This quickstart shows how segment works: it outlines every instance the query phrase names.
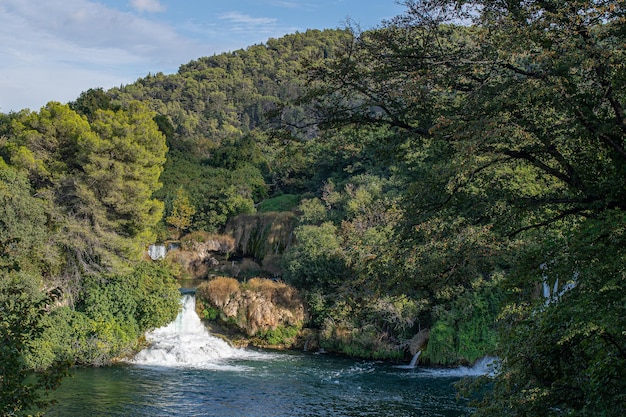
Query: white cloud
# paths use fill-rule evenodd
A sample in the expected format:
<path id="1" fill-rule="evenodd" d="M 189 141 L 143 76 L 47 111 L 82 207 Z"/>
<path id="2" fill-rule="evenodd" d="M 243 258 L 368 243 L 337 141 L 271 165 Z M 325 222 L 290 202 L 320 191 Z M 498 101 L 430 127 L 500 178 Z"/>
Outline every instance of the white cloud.
<path id="1" fill-rule="evenodd" d="M 92 87 L 111 87 L 121 82 L 129 83 L 150 72 L 173 72 L 180 64 L 201 56 L 200 51 L 205 50 L 200 43 L 181 36 L 171 26 L 149 20 L 136 15 L 109 8 L 90 0 L 1 0 L 0 8 L 0 112 L 26 108 L 37 109 L 50 100 L 64 101 L 72 100 L 82 91 Z"/>
<path id="2" fill-rule="evenodd" d="M 292 8 L 299 8 L 300 6 L 301 5 L 297 2 L 293 1 L 271 1 L 270 4 L 277 7 Z"/>
<path id="3" fill-rule="evenodd" d="M 219 19 L 229 22 L 230 26 L 229 30 L 236 32 L 246 32 L 269 33 L 276 31 L 277 19 L 273 18 L 259 17 L 253 17 L 249 15 L 238 12 L 228 12 L 220 15 Z"/>
<path id="4" fill-rule="evenodd" d="M 165 6 L 160 3 L 159 0 L 131 0 L 131 6 L 136 10 L 140 12 L 150 12 L 152 13 L 165 11 Z"/>
<path id="5" fill-rule="evenodd" d="M 272 18 L 263 18 L 265 17 L 258 18 L 252 17 L 248 15 L 238 12 L 228 12 L 220 15 L 220 19 L 229 21 L 235 23 L 251 24 L 256 25 L 260 25 L 275 24 L 278 19 Z"/>

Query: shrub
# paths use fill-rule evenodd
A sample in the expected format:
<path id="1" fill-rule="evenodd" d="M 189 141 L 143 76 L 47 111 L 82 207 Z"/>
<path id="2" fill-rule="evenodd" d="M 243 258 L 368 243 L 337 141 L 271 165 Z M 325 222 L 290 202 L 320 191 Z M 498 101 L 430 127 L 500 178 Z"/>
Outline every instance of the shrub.
<path id="1" fill-rule="evenodd" d="M 346 276 L 348 271 L 342 252 L 340 239 L 337 234 L 337 229 L 332 223 L 328 222 L 319 226 L 309 225 L 298 226 L 295 230 L 297 244 L 291 247 L 285 254 L 283 258 L 285 279 L 292 284 L 300 288 L 311 290 L 318 288 L 327 288 L 340 284 Z"/>
<path id="2" fill-rule="evenodd" d="M 262 278 L 253 278 L 246 283 L 246 288 L 252 291 L 260 293 L 268 300 L 277 305 L 283 306 L 288 309 L 295 308 L 302 304 L 302 300 L 299 293 L 295 288 L 284 283 Z"/>
<path id="3" fill-rule="evenodd" d="M 207 307 L 202 310 L 201 314 L 202 318 L 209 321 L 213 321 L 217 319 L 220 315 L 220 311 L 216 308 L 212 307 Z"/>
<path id="4" fill-rule="evenodd" d="M 174 320 L 179 309 L 180 296 L 176 282 L 170 271 L 164 264 L 148 262 L 138 264 L 130 273 L 123 275 L 89 275 L 84 277 L 83 290 L 74 310 L 68 307 L 57 307 L 46 319 L 47 327 L 39 339 L 33 342 L 34 354 L 28 359 L 34 368 L 44 368 L 50 366 L 54 360 L 64 360 L 68 359 L 77 363 L 100 366 L 109 363 L 112 359 L 129 354 L 136 348 L 138 339 L 144 332 L 164 325 Z"/>
<path id="5" fill-rule="evenodd" d="M 297 207 L 299 203 L 300 199 L 300 195 L 288 194 L 284 194 L 282 195 L 264 200 L 258 204 L 257 208 L 257 212 L 261 213 L 274 212 L 281 212 L 290 211 Z"/>
<path id="6" fill-rule="evenodd" d="M 296 326 L 279 326 L 274 329 L 270 329 L 266 330 L 260 332 L 258 336 L 261 339 L 269 345 L 277 346 L 280 345 L 292 345 L 294 342 L 301 328 L 302 327 Z"/>
<path id="7" fill-rule="evenodd" d="M 196 294 L 201 298 L 207 300 L 215 306 L 219 308 L 224 307 L 228 302 L 232 296 L 238 294 L 240 291 L 240 284 L 236 279 L 228 277 L 217 277 L 209 281 L 201 284 L 197 288 Z"/>
<path id="8" fill-rule="evenodd" d="M 489 282 L 478 279 L 473 284 L 472 290 L 467 290 L 455 298 L 448 309 L 443 309 L 438 312 L 437 320 L 431 329 L 430 337 L 424 358 L 432 363 L 444 365 L 455 364 L 460 362 L 471 363 L 488 354 L 492 354 L 496 350 L 497 336 L 495 321 L 499 310 L 500 296 L 494 280 Z"/>

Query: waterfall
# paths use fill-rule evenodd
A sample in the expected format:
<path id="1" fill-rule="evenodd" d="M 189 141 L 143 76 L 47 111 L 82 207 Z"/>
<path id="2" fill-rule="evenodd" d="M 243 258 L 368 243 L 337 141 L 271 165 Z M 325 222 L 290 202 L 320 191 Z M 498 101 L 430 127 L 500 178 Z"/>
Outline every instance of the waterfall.
<path id="1" fill-rule="evenodd" d="M 421 351 L 418 351 L 413 357 L 409 365 L 409 367 L 413 368 L 416 366 L 418 359 L 421 354 Z"/>
<path id="2" fill-rule="evenodd" d="M 461 377 L 480 376 L 484 375 L 493 376 L 497 373 L 498 367 L 499 359 L 495 357 L 485 356 L 475 362 L 473 366 L 469 367 L 461 366 L 453 368 L 441 369 L 423 369 L 423 375 L 426 375 L 436 377 Z"/>
<path id="3" fill-rule="evenodd" d="M 416 368 L 417 363 L 420 356 L 421 355 L 421 351 L 417 351 L 413 356 L 409 364 L 407 365 L 400 365 L 396 366 L 396 368 L 403 369 L 412 369 Z"/>
<path id="4" fill-rule="evenodd" d="M 148 254 L 152 260 L 157 260 L 164 259 L 166 255 L 167 251 L 165 246 L 163 245 L 150 245 L 148 250 Z"/>
<path id="5" fill-rule="evenodd" d="M 191 294 L 184 294 L 181 300 L 182 308 L 175 320 L 167 326 L 160 328 L 146 334 L 149 347 L 141 351 L 132 359 L 131 363 L 142 365 L 173 367 L 187 367 L 216 369 L 233 368 L 223 361 L 230 359 L 253 359 L 269 355 L 232 347 L 225 341 L 210 334 L 195 311 L 195 296 Z"/>

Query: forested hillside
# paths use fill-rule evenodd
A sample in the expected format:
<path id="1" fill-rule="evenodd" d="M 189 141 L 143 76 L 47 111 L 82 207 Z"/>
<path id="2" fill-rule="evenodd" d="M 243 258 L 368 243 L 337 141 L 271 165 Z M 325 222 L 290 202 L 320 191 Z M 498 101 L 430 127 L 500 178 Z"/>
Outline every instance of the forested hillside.
<path id="1" fill-rule="evenodd" d="M 259 275 L 277 277 L 301 292 L 308 316 L 304 325 L 316 333 L 321 347 L 359 357 L 401 359 L 421 348 L 423 362 L 438 365 L 468 364 L 487 354 L 501 357 L 500 372 L 474 393 L 478 415 L 624 415 L 626 404 L 626 248 L 626 78 L 624 54 L 626 4 L 622 2 L 406 2 L 406 13 L 370 31 L 334 30 L 298 33 L 230 53 L 201 58 L 181 66 L 176 75 L 155 74 L 113 90 L 89 90 L 67 105 L 52 102 L 40 110 L 0 115 L 0 259 L 3 312 L 35 305 L 33 327 L 42 329 L 32 341 L 16 315 L 2 315 L 3 346 L 18 346 L 8 354 L 29 359 L 12 365 L 17 373 L 67 360 L 98 365 L 132 350 L 142 332 L 171 320 L 177 309 L 175 277 L 183 274 L 177 261 L 154 262 L 143 260 L 148 244 L 222 234 L 238 242 L 229 256 L 253 260 Z M 9 302 L 16 292 L 29 294 L 22 304 Z M 41 297 L 54 288 L 55 301 Z"/>

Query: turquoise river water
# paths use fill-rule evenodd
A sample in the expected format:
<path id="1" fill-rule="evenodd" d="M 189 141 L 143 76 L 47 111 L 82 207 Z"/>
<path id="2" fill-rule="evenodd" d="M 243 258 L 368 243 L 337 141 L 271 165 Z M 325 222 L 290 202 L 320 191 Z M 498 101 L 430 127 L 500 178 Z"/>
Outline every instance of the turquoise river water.
<path id="1" fill-rule="evenodd" d="M 221 340 L 208 334 L 193 311 L 194 297 L 184 296 L 183 310 L 175 322 L 148 335 L 152 345 L 130 362 L 109 367 L 76 369 L 54 395 L 58 403 L 47 412 L 47 417 L 206 416 L 398 416 L 437 416 L 452 417 L 466 415 L 469 411 L 465 401 L 457 399 L 453 385 L 460 377 L 484 373 L 484 363 L 472 368 L 441 370 L 397 366 L 384 362 L 354 360 L 327 354 L 305 352 L 275 353 L 233 348 Z"/>

